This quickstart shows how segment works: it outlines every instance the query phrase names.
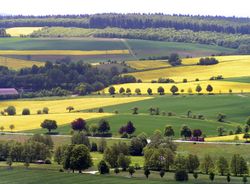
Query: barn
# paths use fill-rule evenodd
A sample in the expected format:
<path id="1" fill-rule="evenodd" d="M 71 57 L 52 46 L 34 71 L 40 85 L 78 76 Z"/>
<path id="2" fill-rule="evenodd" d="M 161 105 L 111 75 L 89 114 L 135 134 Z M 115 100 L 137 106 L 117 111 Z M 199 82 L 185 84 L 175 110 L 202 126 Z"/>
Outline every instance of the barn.
<path id="1" fill-rule="evenodd" d="M 0 98 L 3 99 L 14 98 L 18 98 L 19 94 L 17 90 L 14 88 L 0 88 Z"/>

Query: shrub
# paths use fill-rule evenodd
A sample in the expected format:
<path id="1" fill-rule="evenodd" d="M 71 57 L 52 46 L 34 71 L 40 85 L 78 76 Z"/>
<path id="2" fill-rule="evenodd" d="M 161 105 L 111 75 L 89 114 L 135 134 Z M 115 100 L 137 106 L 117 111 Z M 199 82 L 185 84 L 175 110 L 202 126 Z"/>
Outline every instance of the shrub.
<path id="1" fill-rule="evenodd" d="M 73 106 L 69 106 L 65 109 L 68 110 L 70 112 L 74 110 L 74 107 Z"/>
<path id="2" fill-rule="evenodd" d="M 171 53 L 169 57 L 169 63 L 173 66 L 181 65 L 182 61 L 180 57 L 177 53 Z"/>
<path id="3" fill-rule="evenodd" d="M 135 170 L 133 166 L 130 166 L 128 169 L 129 174 L 130 174 L 132 177 L 135 172 Z"/>
<path id="4" fill-rule="evenodd" d="M 215 174 L 212 172 L 210 172 L 209 174 L 209 178 L 212 182 L 214 180 Z"/>
<path id="5" fill-rule="evenodd" d="M 165 174 L 165 170 L 163 169 L 161 169 L 159 175 L 160 173 L 160 177 L 163 178 Z"/>
<path id="6" fill-rule="evenodd" d="M 219 63 L 220 62 L 216 59 L 212 57 L 213 58 L 209 58 L 207 57 L 205 58 L 201 58 L 199 61 L 198 65 L 214 65 Z"/>
<path id="7" fill-rule="evenodd" d="M 129 135 L 126 133 L 125 133 L 121 135 L 121 138 L 129 138 Z"/>
<path id="8" fill-rule="evenodd" d="M 109 89 L 109 91 L 110 95 L 114 95 L 115 93 L 115 89 L 112 85 Z"/>
<path id="9" fill-rule="evenodd" d="M 51 164 L 51 160 L 48 158 L 47 158 L 44 163 L 47 164 Z"/>
<path id="10" fill-rule="evenodd" d="M 108 174 L 110 172 L 109 167 L 104 160 L 101 160 L 98 165 L 98 170 L 100 174 Z"/>
<path id="11" fill-rule="evenodd" d="M 147 166 L 146 168 L 145 166 L 144 170 L 144 174 L 146 177 L 147 178 L 148 178 L 150 174 L 150 171 Z"/>
<path id="12" fill-rule="evenodd" d="M 137 95 L 141 95 L 141 91 L 138 87 L 137 89 L 136 87 L 135 92 Z"/>
<path id="13" fill-rule="evenodd" d="M 41 110 L 37 110 L 37 114 L 42 114 L 42 111 Z"/>
<path id="14" fill-rule="evenodd" d="M 119 168 L 116 167 L 114 170 L 114 173 L 117 174 L 120 172 Z"/>
<path id="15" fill-rule="evenodd" d="M 225 122 L 226 116 L 226 115 L 220 113 L 219 115 L 218 113 L 217 120 L 220 122 Z"/>
<path id="16" fill-rule="evenodd" d="M 198 119 L 204 120 L 205 119 L 204 115 L 198 115 Z"/>
<path id="17" fill-rule="evenodd" d="M 175 180 L 178 181 L 188 181 L 188 175 L 186 171 L 184 170 L 177 170 L 175 173 Z"/>
<path id="18" fill-rule="evenodd" d="M 167 115 L 170 116 L 175 116 L 175 113 L 173 112 L 168 112 Z"/>
<path id="19" fill-rule="evenodd" d="M 28 108 L 24 108 L 22 112 L 22 115 L 30 115 L 30 110 Z"/>
<path id="20" fill-rule="evenodd" d="M 193 176 L 196 180 L 198 178 L 198 174 L 199 173 L 195 172 L 194 171 Z"/>
<path id="21" fill-rule="evenodd" d="M 45 107 L 44 107 L 42 111 L 44 114 L 48 114 L 49 112 L 49 108 Z"/>
<path id="22" fill-rule="evenodd" d="M 104 112 L 103 108 L 99 108 L 98 111 L 99 113 L 103 113 Z"/>
<path id="23" fill-rule="evenodd" d="M 92 152 L 96 152 L 98 149 L 97 144 L 94 142 L 92 142 L 91 146 L 91 150 Z"/>
<path id="24" fill-rule="evenodd" d="M 9 108 L 8 106 L 6 110 L 5 108 L 5 112 L 9 115 L 11 116 L 16 115 L 16 108 L 13 106 L 9 106 Z"/>

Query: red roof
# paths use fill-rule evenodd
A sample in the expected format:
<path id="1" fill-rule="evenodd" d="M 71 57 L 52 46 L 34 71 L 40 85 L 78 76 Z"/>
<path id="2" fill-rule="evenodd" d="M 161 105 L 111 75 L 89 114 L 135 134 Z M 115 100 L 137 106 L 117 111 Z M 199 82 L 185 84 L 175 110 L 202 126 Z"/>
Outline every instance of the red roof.
<path id="1" fill-rule="evenodd" d="M 18 95 L 18 93 L 16 89 L 14 88 L 0 88 L 0 95 Z"/>

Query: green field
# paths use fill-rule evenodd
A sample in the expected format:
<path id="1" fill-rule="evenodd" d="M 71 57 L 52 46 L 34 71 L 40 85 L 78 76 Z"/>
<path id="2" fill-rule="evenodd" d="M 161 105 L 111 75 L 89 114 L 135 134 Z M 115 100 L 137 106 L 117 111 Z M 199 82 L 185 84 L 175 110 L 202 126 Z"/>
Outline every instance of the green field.
<path id="1" fill-rule="evenodd" d="M 174 52 L 179 54 L 184 57 L 189 56 L 197 57 L 202 56 L 209 56 L 209 55 L 223 52 L 224 53 L 231 53 L 235 52 L 235 50 L 217 46 L 200 44 L 185 43 L 169 42 L 154 41 L 136 40 L 127 40 L 127 43 L 134 52 L 137 58 L 140 58 L 154 56 L 167 56 Z"/>
<path id="2" fill-rule="evenodd" d="M 95 50 L 120 50 L 127 49 L 131 51 L 131 55 L 113 55 L 105 56 L 107 55 L 95 56 L 83 56 L 81 57 L 71 56 L 72 61 L 76 61 L 81 60 L 95 62 L 111 60 L 117 60 L 121 61 L 128 60 L 136 60 L 142 58 L 146 58 L 152 56 L 165 56 L 169 55 L 173 52 L 178 52 L 181 56 L 186 57 L 187 55 L 192 56 L 204 56 L 213 54 L 224 53 L 234 53 L 236 50 L 217 46 L 209 45 L 197 44 L 185 43 L 167 42 L 155 41 L 137 40 L 115 39 L 91 38 L 0 38 L 0 50 L 82 50 L 86 51 Z M 54 61 L 63 57 L 35 56 L 29 56 L 29 59 L 33 60 L 44 61 L 51 60 L 49 61 Z M 23 59 L 27 59 L 27 56 L 10 56 L 13 57 Z"/>
<path id="3" fill-rule="evenodd" d="M 0 50 L 87 50 L 85 51 L 94 50 L 121 50 L 126 49 L 126 46 L 120 40 L 96 39 L 63 39 L 57 38 L 59 39 L 53 38 L 55 39 L 43 38 L 36 39 L 32 38 L 1 38 L 0 41 Z"/>
<path id="4" fill-rule="evenodd" d="M 144 177 L 142 172 L 136 172 L 133 178 L 130 178 L 127 172 L 125 173 L 120 173 L 119 176 L 105 176 L 84 174 L 62 173 L 56 171 L 37 169 L 17 169 L 9 170 L 5 168 L 0 169 L 1 174 L 1 178 L 0 183 L 3 184 L 5 183 L 18 184 L 20 183 L 33 184 L 42 182 L 48 184 L 56 184 L 77 183 L 81 183 L 92 184 L 100 182 L 103 184 L 118 184 L 116 183 L 125 184 L 139 184 L 143 183 L 148 184 L 158 184 L 163 183 L 174 184 L 183 183 L 181 182 L 175 182 L 173 173 L 166 173 L 163 179 L 160 179 L 158 173 L 152 172 L 148 180 Z M 193 178 L 191 174 L 189 177 L 190 178 L 189 182 L 184 183 L 191 184 L 196 183 L 198 184 L 211 183 L 206 175 L 200 175 L 196 182 Z M 214 184 L 222 184 L 226 183 L 226 177 L 216 176 L 215 179 Z M 239 178 L 232 177 L 231 184 L 241 183 L 242 178 L 238 177 Z"/>
<path id="5" fill-rule="evenodd" d="M 104 118 L 109 121 L 111 127 L 111 131 L 114 137 L 118 137 L 120 136 L 118 132 L 120 127 L 124 125 L 129 121 L 132 121 L 137 130 L 136 130 L 135 134 L 140 134 L 142 131 L 148 135 L 152 135 L 153 132 L 158 129 L 163 131 L 166 125 L 172 125 L 176 133 L 175 134 L 176 138 L 180 137 L 179 131 L 184 123 L 193 129 L 199 128 L 208 136 L 217 136 L 217 127 L 222 126 L 227 130 L 234 130 L 238 123 L 228 123 L 222 124 L 218 122 L 213 121 L 201 120 L 195 120 L 186 118 L 174 117 L 156 116 L 144 115 L 140 115 L 120 114 L 122 115 L 117 115 L 110 117 Z M 71 130 L 71 125 L 58 126 L 60 127 L 56 130 L 62 134 L 69 134 Z M 37 130 L 31 130 L 26 132 L 42 133 L 46 133 L 46 130 L 39 129 Z M 94 119 L 88 121 L 89 125 L 98 123 L 100 119 Z"/>
<path id="6" fill-rule="evenodd" d="M 239 82 L 246 83 L 250 83 L 250 76 L 246 76 L 248 77 L 242 77 L 228 78 L 224 80 L 226 81 Z"/>
<path id="7" fill-rule="evenodd" d="M 145 113 L 149 114 L 148 108 L 153 107 L 159 107 L 161 111 L 169 112 L 173 112 L 180 116 L 182 115 L 186 116 L 188 111 L 191 110 L 193 114 L 200 114 L 204 115 L 206 119 L 215 121 L 217 117 L 218 113 L 224 113 L 227 117 L 227 122 L 232 122 L 245 123 L 248 116 L 250 116 L 250 96 L 245 94 L 243 96 L 235 94 L 237 95 L 188 95 L 182 96 L 184 95 L 174 96 L 159 96 L 153 99 L 132 103 L 108 107 L 104 108 L 104 112 L 113 112 L 117 109 L 119 113 L 132 113 L 131 108 L 135 107 L 139 107 L 139 113 Z"/>
<path id="8" fill-rule="evenodd" d="M 150 135 L 157 129 L 163 130 L 166 125 L 172 125 L 176 133 L 176 137 L 179 138 L 179 131 L 182 125 L 185 124 L 189 126 L 193 129 L 200 128 L 206 136 L 217 136 L 217 127 L 222 126 L 228 131 L 235 130 L 236 126 L 245 124 L 246 120 L 250 114 L 249 110 L 250 108 L 250 96 L 230 95 L 207 95 L 201 96 L 193 95 L 191 96 L 172 96 L 156 97 L 152 99 L 124 104 L 105 107 L 103 111 L 112 113 L 117 110 L 119 114 L 105 118 L 109 121 L 113 135 L 114 136 L 119 136 L 118 131 L 121 126 L 126 124 L 128 121 L 132 121 L 137 129 L 136 134 L 144 132 Z M 175 116 L 162 116 L 164 115 L 155 116 L 149 115 L 148 109 L 151 107 L 159 107 L 161 112 L 172 112 L 176 114 Z M 56 130 L 62 134 L 69 134 L 71 130 L 70 125 L 62 125 Z M 204 115 L 206 120 L 201 120 L 189 118 L 186 117 L 189 110 L 191 110 L 193 115 Z M 227 116 L 225 123 L 218 122 L 217 117 L 220 112 Z M 132 115 L 132 107 L 139 107 L 139 115 Z M 44 133 L 47 131 L 46 130 L 38 129 L 36 130 L 30 130 L 27 132 Z M 89 124 L 98 123 L 100 119 L 92 119 L 88 121 Z M 98 109 L 93 109 L 91 110 L 95 111 Z"/>

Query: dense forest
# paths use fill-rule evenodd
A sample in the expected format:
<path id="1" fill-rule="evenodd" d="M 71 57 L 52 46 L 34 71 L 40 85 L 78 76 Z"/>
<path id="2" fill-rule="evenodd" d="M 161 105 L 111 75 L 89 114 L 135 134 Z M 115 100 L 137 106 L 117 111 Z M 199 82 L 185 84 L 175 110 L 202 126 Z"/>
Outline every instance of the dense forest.
<path id="1" fill-rule="evenodd" d="M 109 28 L 101 29 L 96 29 L 74 28 L 52 27 L 46 27 L 42 29 L 34 32 L 29 36 L 34 37 L 91 37 L 114 38 L 140 39 L 147 40 L 162 41 L 175 42 L 196 43 L 213 45 L 224 46 L 222 47 L 232 48 L 236 49 L 245 44 L 250 44 L 250 35 L 232 34 L 221 33 L 211 32 L 206 31 L 196 32 L 189 30 L 176 30 L 172 28 L 158 28 L 136 29 Z"/>
<path id="2" fill-rule="evenodd" d="M 93 15 L 76 15 L 54 16 L 41 16 L 37 17 L 33 16 L 0 16 L 0 27 L 6 28 L 11 27 L 39 26 L 57 26 L 70 27 L 93 28 L 100 28 L 113 27 L 129 29 L 161 28 L 173 28 L 177 30 L 189 29 L 195 32 L 202 31 L 206 31 L 226 33 L 237 34 L 250 34 L 250 19 L 248 18 L 225 17 L 219 16 L 214 17 L 210 16 L 200 16 L 178 15 L 150 14 L 97 14 Z"/>
<path id="3" fill-rule="evenodd" d="M 51 62 L 47 62 L 45 66 L 39 67 L 35 65 L 31 68 L 24 68 L 18 71 L 10 70 L 6 67 L 0 65 L 0 88 L 8 88 L 13 87 L 19 90 L 26 92 L 30 92 L 28 97 L 45 96 L 61 96 L 66 95 L 71 93 L 74 94 L 83 95 L 88 94 L 94 91 L 98 91 L 112 84 L 136 82 L 136 80 L 134 77 L 129 75 L 119 76 L 120 73 L 116 67 L 113 67 L 109 70 L 105 70 L 99 69 L 83 62 L 71 63 L 52 64 Z"/>

